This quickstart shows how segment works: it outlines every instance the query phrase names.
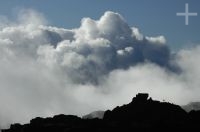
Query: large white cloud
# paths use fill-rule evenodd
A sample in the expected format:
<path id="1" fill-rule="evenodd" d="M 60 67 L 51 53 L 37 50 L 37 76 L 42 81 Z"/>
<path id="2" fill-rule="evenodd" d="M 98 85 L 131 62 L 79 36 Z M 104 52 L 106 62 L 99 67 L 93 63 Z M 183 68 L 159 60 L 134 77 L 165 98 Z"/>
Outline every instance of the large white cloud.
<path id="1" fill-rule="evenodd" d="M 163 99 L 176 103 L 183 104 L 193 100 L 199 100 L 199 85 L 200 74 L 199 65 L 200 47 L 193 49 L 181 51 L 172 56 L 163 36 L 149 37 L 143 35 L 138 28 L 129 26 L 120 14 L 108 11 L 98 20 L 94 20 L 90 18 L 83 18 L 79 28 L 67 29 L 48 26 L 48 21 L 44 18 L 42 14 L 32 10 L 22 10 L 19 14 L 18 19 L 14 22 L 9 21 L 7 17 L 0 17 L 1 21 L 0 26 L 0 119 L 0 126 L 4 127 L 13 122 L 19 122 L 24 123 L 36 116 L 49 116 L 60 113 L 82 115 L 98 109 L 104 110 L 124 103 L 128 103 L 135 94 L 139 92 L 149 92 L 154 98 L 162 100 Z"/>
<path id="2" fill-rule="evenodd" d="M 65 71 L 71 74 L 71 79 L 76 82 L 86 83 L 84 82 L 98 83 L 99 77 L 106 74 L 115 69 L 122 68 L 122 69 L 127 68 L 138 63 L 148 60 L 167 67 L 169 66 L 169 52 L 168 47 L 164 43 L 166 39 L 162 36 L 160 37 L 138 38 L 138 36 L 136 28 L 132 28 L 128 25 L 120 14 L 115 13 L 108 11 L 98 20 L 93 20 L 90 18 L 84 18 L 82 19 L 80 28 L 78 28 L 71 30 L 57 29 L 49 27 L 43 27 L 42 29 L 50 35 L 50 40 L 57 40 L 55 44 L 50 42 L 49 46 L 46 45 L 40 46 L 38 53 L 39 53 L 40 60 L 46 61 L 49 56 L 54 57 L 48 60 L 56 61 L 56 64 L 60 64 L 64 67 Z M 50 48 L 52 44 L 55 48 Z M 64 32 L 59 32 L 62 30 Z"/>

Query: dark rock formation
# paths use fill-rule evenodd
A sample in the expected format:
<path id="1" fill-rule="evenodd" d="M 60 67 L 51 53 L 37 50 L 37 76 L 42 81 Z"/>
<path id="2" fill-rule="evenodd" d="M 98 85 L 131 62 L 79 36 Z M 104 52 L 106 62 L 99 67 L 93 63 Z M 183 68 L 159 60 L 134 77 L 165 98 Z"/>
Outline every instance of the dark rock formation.
<path id="1" fill-rule="evenodd" d="M 157 129 L 164 130 L 171 129 L 169 130 L 176 129 L 183 130 L 200 129 L 200 111 L 192 111 L 188 113 L 181 108 L 180 106 L 164 102 L 155 101 L 150 98 L 148 98 L 148 94 L 139 94 L 133 98 L 132 102 L 126 105 L 118 106 L 111 111 L 109 110 L 105 112 L 103 119 L 93 118 L 95 119 L 83 119 L 76 116 L 70 115 L 57 115 L 51 118 L 42 118 L 38 117 L 31 120 L 29 124 L 23 124 L 25 125 L 17 124 L 10 125 L 10 129 L 2 130 L 2 132 L 46 132 L 44 131 L 53 132 L 63 132 L 86 131 L 92 131 L 90 132 L 98 131 L 102 132 L 107 131 L 120 131 L 153 130 Z"/>
<path id="2" fill-rule="evenodd" d="M 130 127 L 136 127 L 134 126 L 141 127 L 164 127 L 168 126 L 173 127 L 182 127 L 183 125 L 184 124 L 188 122 L 188 114 L 179 106 L 173 104 L 167 103 L 162 103 L 158 101 L 154 101 L 150 98 L 149 100 L 148 98 L 148 94 L 138 94 L 132 101 L 130 104 L 124 105 L 120 107 L 117 107 L 111 111 L 106 111 L 103 119 L 109 122 L 113 122 L 116 124 L 121 125 L 123 125 L 119 123 L 123 123 L 125 125 L 130 125 Z"/>

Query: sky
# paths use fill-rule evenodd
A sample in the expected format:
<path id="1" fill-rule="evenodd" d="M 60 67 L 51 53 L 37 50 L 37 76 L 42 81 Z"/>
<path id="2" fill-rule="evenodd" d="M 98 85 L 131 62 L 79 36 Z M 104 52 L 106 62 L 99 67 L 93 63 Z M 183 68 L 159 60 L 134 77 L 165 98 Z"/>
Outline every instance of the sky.
<path id="1" fill-rule="evenodd" d="M 56 114 L 71 114 L 81 116 L 94 111 L 112 109 L 118 105 L 129 103 L 136 94 L 141 92 L 148 93 L 154 99 L 162 101 L 163 100 L 180 105 L 184 105 L 190 102 L 200 101 L 200 67 L 200 39 L 199 16 L 189 18 L 189 25 L 185 26 L 184 17 L 177 17 L 175 13 L 184 11 L 185 2 L 189 4 L 189 11 L 200 13 L 199 0 L 188 0 L 175 1 L 153 0 L 149 1 L 139 0 L 122 1 L 116 0 L 60 0 L 54 1 L 48 0 L 1 0 L 0 3 L 0 109 L 0 129 L 8 127 L 12 123 L 26 123 L 36 116 L 45 117 L 52 116 Z"/>
<path id="2" fill-rule="evenodd" d="M 109 10 L 120 13 L 127 21 L 130 26 L 134 26 L 139 27 L 141 31 L 145 33 L 146 36 L 150 35 L 154 36 L 162 33 L 167 39 L 168 43 L 173 50 L 178 50 L 183 47 L 189 47 L 197 44 L 200 40 L 199 33 L 200 35 L 200 30 L 199 26 L 200 21 L 200 17 L 190 17 L 190 22 L 189 26 L 185 26 L 184 21 L 185 17 L 177 17 L 176 14 L 178 12 L 183 12 L 185 9 L 185 3 L 189 3 L 189 11 L 194 12 L 200 12 L 199 4 L 200 5 L 199 0 L 164 0 L 153 0 L 149 1 L 143 0 L 127 0 L 123 1 L 119 0 L 118 1 L 114 0 L 57 0 L 59 1 L 51 0 L 11 0 L 1 0 L 0 5 L 0 15 L 4 15 L 8 16 L 12 18 L 17 10 L 24 8 L 29 8 L 34 9 L 43 13 L 48 19 L 51 25 L 68 28 L 74 28 L 80 25 L 80 20 L 84 17 L 90 17 L 94 19 L 98 19 L 104 12 Z"/>

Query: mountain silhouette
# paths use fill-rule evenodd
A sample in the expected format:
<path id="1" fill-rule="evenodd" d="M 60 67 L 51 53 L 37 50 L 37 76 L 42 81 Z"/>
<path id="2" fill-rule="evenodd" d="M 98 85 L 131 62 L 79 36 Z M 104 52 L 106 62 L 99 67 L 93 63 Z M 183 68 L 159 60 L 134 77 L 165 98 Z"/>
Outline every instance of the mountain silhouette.
<path id="1" fill-rule="evenodd" d="M 185 111 L 189 112 L 193 110 L 200 110 L 200 102 L 190 102 L 189 104 L 181 106 Z"/>
<path id="2" fill-rule="evenodd" d="M 161 127 L 167 126 L 176 127 L 180 126 L 180 127 L 187 121 L 188 117 L 188 115 L 180 106 L 168 103 L 162 103 L 158 101 L 154 101 L 150 98 L 149 100 L 148 98 L 148 94 L 138 94 L 132 101 L 130 104 L 124 105 L 120 107 L 117 107 L 111 111 L 106 111 L 104 116 L 104 120 L 117 123 L 118 124 L 122 123 L 127 126 L 127 123 L 132 123 L 129 125 L 136 125 L 137 127 L 138 123 L 141 127 L 146 127 L 150 126 Z"/>
<path id="3" fill-rule="evenodd" d="M 64 132 L 85 131 L 89 131 L 93 132 L 96 131 L 100 132 L 109 131 L 122 131 L 145 130 L 152 130 L 159 129 L 164 130 L 171 129 L 169 130 L 176 129 L 183 130 L 200 129 L 200 111 L 195 111 L 187 112 L 177 105 L 166 102 L 155 101 L 148 97 L 148 94 L 144 93 L 140 93 L 135 96 L 130 103 L 122 106 L 118 106 L 112 110 L 105 111 L 103 119 L 95 118 L 87 119 L 89 118 L 81 118 L 77 116 L 71 115 L 65 115 L 63 114 L 52 117 L 45 118 L 37 117 L 31 120 L 29 124 L 22 125 L 17 123 L 11 125 L 9 129 L 3 130 L 1 132 L 46 132 L 44 131 L 53 132 Z"/>
<path id="4" fill-rule="evenodd" d="M 92 119 L 96 118 L 103 119 L 105 111 L 96 111 L 92 112 L 88 114 L 83 116 L 82 118 L 85 119 Z"/>

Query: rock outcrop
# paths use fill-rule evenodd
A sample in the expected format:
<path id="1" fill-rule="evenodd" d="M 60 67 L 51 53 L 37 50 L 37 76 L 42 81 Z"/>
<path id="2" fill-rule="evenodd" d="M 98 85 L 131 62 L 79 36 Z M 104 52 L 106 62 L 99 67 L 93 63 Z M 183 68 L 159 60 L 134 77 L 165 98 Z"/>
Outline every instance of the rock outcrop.
<path id="1" fill-rule="evenodd" d="M 44 131 L 53 132 L 64 132 L 85 131 L 89 131 L 93 132 L 98 131 L 102 132 L 107 131 L 121 131 L 152 130 L 159 129 L 164 130 L 171 129 L 169 130 L 176 129 L 183 130 L 200 129 L 200 111 L 192 111 L 188 113 L 181 108 L 180 106 L 173 104 L 165 102 L 155 101 L 148 97 L 148 94 L 137 94 L 130 103 L 122 106 L 118 106 L 112 110 L 107 110 L 104 115 L 103 119 L 94 118 L 90 119 L 85 119 L 72 115 L 57 115 L 51 118 L 42 118 L 38 117 L 31 120 L 29 124 L 22 125 L 17 123 L 10 126 L 10 128 L 6 130 L 2 130 L 2 132 L 46 132 Z"/>
<path id="2" fill-rule="evenodd" d="M 173 127 L 181 127 L 188 122 L 188 115 L 180 106 L 164 102 L 155 101 L 150 98 L 148 100 L 148 94 L 138 94 L 137 96 L 133 98 L 132 102 L 126 105 L 120 106 L 122 107 L 117 107 L 111 111 L 106 111 L 104 116 L 104 120 L 108 122 L 113 122 L 117 125 L 125 125 L 129 124 L 130 126 L 128 127 L 164 127 L 168 126 Z"/>

